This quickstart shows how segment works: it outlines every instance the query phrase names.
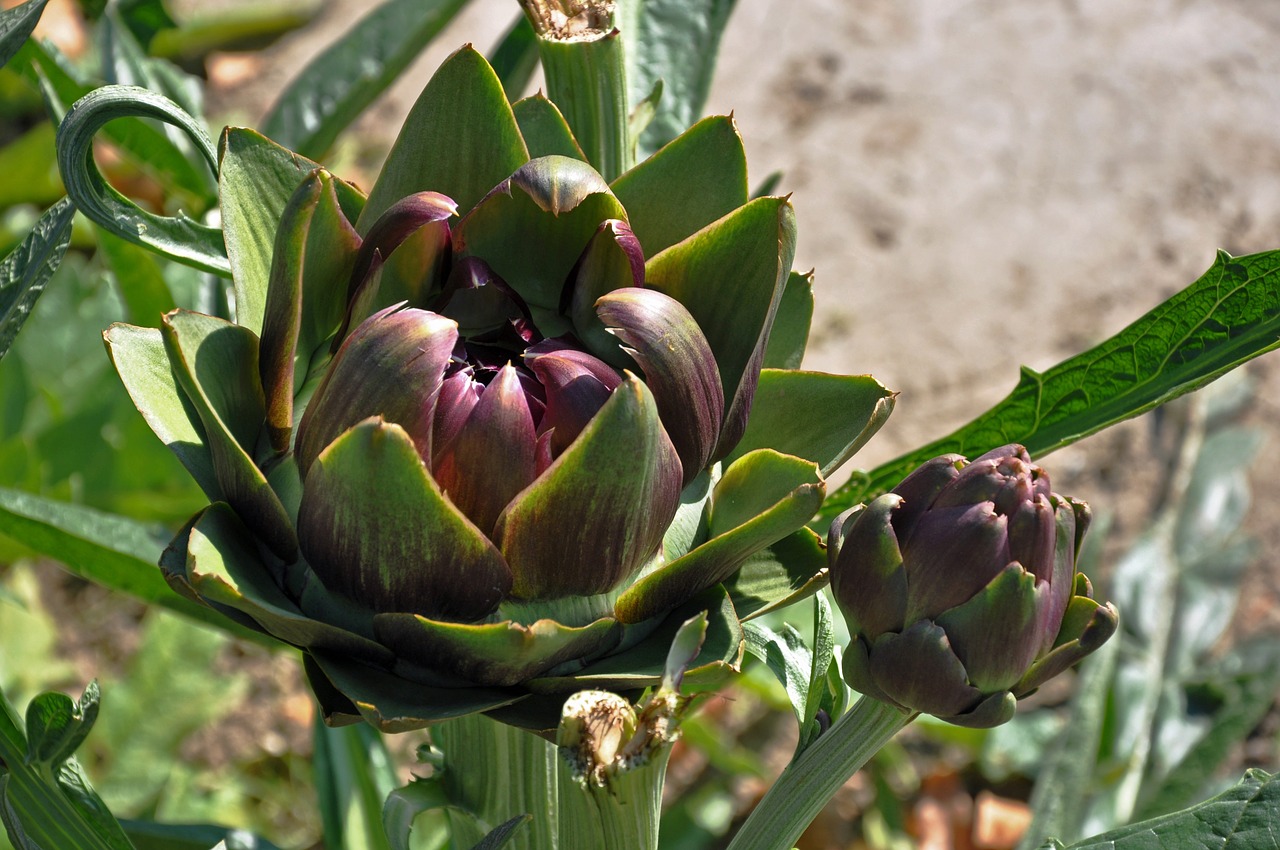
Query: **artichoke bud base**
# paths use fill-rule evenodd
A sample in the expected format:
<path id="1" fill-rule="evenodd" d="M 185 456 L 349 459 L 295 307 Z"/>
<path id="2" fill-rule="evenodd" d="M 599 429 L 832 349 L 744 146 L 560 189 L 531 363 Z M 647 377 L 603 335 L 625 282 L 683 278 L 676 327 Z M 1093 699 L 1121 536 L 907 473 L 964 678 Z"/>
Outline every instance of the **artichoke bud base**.
<path id="1" fill-rule="evenodd" d="M 602 618 L 613 617 L 614 604 L 622 589 L 617 589 L 607 593 L 584 596 L 576 595 L 552 599 L 521 600 L 512 598 L 502 601 L 496 621 L 507 620 L 529 627 L 539 620 L 550 619 L 569 627 L 580 627 L 588 625 Z"/>

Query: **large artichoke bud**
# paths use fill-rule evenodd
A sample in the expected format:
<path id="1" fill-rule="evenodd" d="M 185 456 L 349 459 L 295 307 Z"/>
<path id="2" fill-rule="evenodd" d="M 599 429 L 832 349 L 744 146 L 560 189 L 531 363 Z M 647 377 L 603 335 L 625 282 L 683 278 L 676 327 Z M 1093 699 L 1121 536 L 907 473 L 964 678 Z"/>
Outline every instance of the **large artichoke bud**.
<path id="1" fill-rule="evenodd" d="M 890 410 L 893 396 L 872 380 L 796 371 L 809 323 L 808 280 L 789 273 L 794 245 L 794 214 L 785 198 L 748 199 L 742 145 L 729 119 L 708 119 L 610 185 L 585 161 L 555 106 L 540 96 L 509 105 L 493 70 L 468 47 L 444 64 L 421 96 L 369 197 L 248 130 L 224 134 L 220 185 L 228 250 L 235 276 L 238 324 L 184 310 L 170 313 L 158 331 L 119 325 L 107 332 L 108 349 L 135 402 L 204 488 L 212 503 L 177 535 L 161 564 L 175 589 L 304 650 L 308 675 L 331 722 L 364 718 L 389 731 L 478 711 L 539 731 L 555 727 L 565 695 L 590 688 L 633 694 L 660 682 L 671 638 L 687 618 L 708 611 L 708 636 L 684 681 L 710 683 L 738 665 L 744 647 L 740 619 L 815 589 L 824 560 L 816 536 L 804 527 L 824 498 L 824 476 L 874 432 Z M 271 206 L 259 197 L 289 177 L 272 243 L 256 227 Z M 791 422 L 791 405 L 808 406 L 803 424 Z"/>
<path id="2" fill-rule="evenodd" d="M 906 477 L 893 491 L 837 517 L 829 532 L 832 589 L 853 638 L 844 656 L 845 677 L 856 690 L 911 712 L 925 712 L 959 725 L 988 728 L 1011 719 L 1017 700 L 1101 646 L 1116 631 L 1116 608 L 1094 601 L 1089 580 L 1074 567 L 1090 516 L 1087 504 L 1052 493 L 1047 472 L 1032 463 L 1024 447 L 1008 444 L 969 462 L 957 454 L 933 458 Z"/>

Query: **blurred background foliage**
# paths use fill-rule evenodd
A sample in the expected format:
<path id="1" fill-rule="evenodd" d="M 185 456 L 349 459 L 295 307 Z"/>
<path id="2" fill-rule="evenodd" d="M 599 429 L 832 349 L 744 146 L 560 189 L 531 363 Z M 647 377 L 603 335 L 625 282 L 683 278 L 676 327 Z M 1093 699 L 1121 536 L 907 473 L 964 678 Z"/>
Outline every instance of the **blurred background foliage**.
<path id="1" fill-rule="evenodd" d="M 1011 724 L 989 731 L 966 730 L 923 719 L 878 755 L 805 835 L 801 848 L 1015 848 L 1033 850 L 1047 834 L 1068 840 L 1194 803 L 1235 782 L 1244 767 L 1277 765 L 1280 648 L 1271 636 L 1243 640 L 1232 629 L 1242 574 L 1261 555 L 1240 530 L 1251 506 L 1247 470 L 1264 434 L 1237 423 L 1254 390 L 1240 377 L 1143 419 L 1139 459 L 1151 518 L 1142 534 L 1107 535 L 1105 515 L 1094 534 L 1086 570 L 1125 614 L 1122 637 L 1088 660 L 1074 680 L 1054 681 Z M 16 539 L 0 536 L 0 690 L 18 707 L 48 688 L 77 692 L 95 675 L 103 681 L 103 714 L 78 756 L 103 799 L 121 818 L 237 824 L 285 847 L 321 847 L 327 826 L 331 850 L 378 845 L 355 836 L 337 840 L 316 807 L 311 704 L 292 654 L 265 650 L 101 589 L 38 560 Z M 154 324 L 159 313 L 176 305 L 225 315 L 226 293 L 219 282 L 103 233 L 76 218 L 70 252 L 0 366 L 0 486 L 117 513 L 175 529 L 206 500 L 141 419 L 102 354 L 101 331 L 114 321 Z M 136 83 L 164 92 L 200 117 L 209 56 L 233 50 L 252 68 L 253 51 L 310 21 L 317 3 L 234 4 L 177 21 L 161 0 L 53 2 L 41 32 L 0 75 L 0 173 L 23 175 L 0 182 L 0 255 L 14 247 L 44 209 L 64 195 L 54 158 L 54 122 L 79 95 L 104 82 Z M 701 850 L 720 847 L 789 758 L 798 735 L 785 691 L 764 665 L 750 658 L 744 676 L 689 717 L 669 772 L 663 848 Z M 153 211 L 204 213 L 217 201 L 212 178 L 192 167 L 189 144 L 167 128 L 134 120 L 114 123 L 96 153 L 112 184 Z M 424 768 L 415 756 L 416 735 L 390 740 L 388 775 L 401 783 Z M 333 743 L 323 745 L 327 800 L 372 778 L 346 776 Z M 344 140 L 330 156 L 356 166 L 381 154 Z M 766 626 L 808 628 L 808 609 L 770 614 Z M 425 825 L 415 832 L 416 846 L 430 846 L 440 833 Z M 528 73 L 517 52 L 508 58 L 515 76 Z"/>

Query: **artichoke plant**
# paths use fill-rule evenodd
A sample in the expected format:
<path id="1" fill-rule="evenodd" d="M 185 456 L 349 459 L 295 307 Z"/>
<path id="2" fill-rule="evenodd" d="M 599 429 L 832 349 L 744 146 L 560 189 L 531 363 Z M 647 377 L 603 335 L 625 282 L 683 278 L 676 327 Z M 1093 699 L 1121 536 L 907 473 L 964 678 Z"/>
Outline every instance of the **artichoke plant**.
<path id="1" fill-rule="evenodd" d="M 1076 561 L 1090 517 L 1087 504 L 1051 492 L 1048 473 L 1032 463 L 1023 446 L 1006 445 L 969 462 L 955 453 L 934 458 L 911 473 L 891 492 L 839 515 L 831 526 L 828 541 L 832 590 L 852 637 L 843 659 L 846 680 L 858 691 L 909 712 L 925 712 L 962 726 L 990 727 L 1010 720 L 1020 699 L 1098 648 L 1115 632 L 1119 617 L 1113 605 L 1095 602 L 1087 576 L 1076 571 Z"/>
<path id="2" fill-rule="evenodd" d="M 330 722 L 366 720 L 386 730 L 402 730 L 477 711 L 535 731 L 554 728 L 565 696 L 588 687 L 632 695 L 660 682 L 671 638 L 690 615 L 708 612 L 708 636 L 684 681 L 710 684 L 740 663 L 743 619 L 816 589 L 825 560 L 817 537 L 805 527 L 824 497 L 824 477 L 874 433 L 892 408 L 892 395 L 872 379 L 798 371 L 812 308 L 808 277 L 790 272 L 795 237 L 793 212 L 786 198 L 749 198 L 741 142 L 729 118 L 708 118 L 609 185 L 586 161 L 555 105 L 540 96 L 509 104 L 492 69 L 468 47 L 444 63 L 418 100 L 369 195 L 249 130 L 227 130 L 220 148 L 220 192 L 237 322 L 178 309 L 155 329 L 116 325 L 105 335 L 112 360 L 146 420 L 192 473 L 212 502 L 175 536 L 160 565 L 175 590 L 303 650 L 309 679 Z"/>

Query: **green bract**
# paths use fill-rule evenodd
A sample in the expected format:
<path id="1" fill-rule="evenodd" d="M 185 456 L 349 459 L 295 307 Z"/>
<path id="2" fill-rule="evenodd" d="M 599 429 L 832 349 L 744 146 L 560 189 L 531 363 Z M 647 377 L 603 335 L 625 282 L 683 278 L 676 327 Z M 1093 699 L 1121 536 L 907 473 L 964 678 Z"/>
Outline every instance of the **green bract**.
<path id="1" fill-rule="evenodd" d="M 892 395 L 872 379 L 797 371 L 812 308 L 808 277 L 790 273 L 795 238 L 792 208 L 784 198 L 749 199 L 742 145 L 729 118 L 709 118 L 610 185 L 585 161 L 559 113 L 544 97 L 509 104 L 491 67 L 466 47 L 442 66 L 415 106 L 369 196 L 252 132 L 229 129 L 221 141 L 220 184 L 224 231 L 234 276 L 238 323 L 177 310 L 156 331 L 117 324 L 105 335 L 112 360 L 147 421 L 181 459 L 213 502 L 174 538 L 161 564 L 176 590 L 306 651 L 307 672 L 330 722 L 364 718 L 390 731 L 478 711 L 539 731 L 555 727 L 565 694 L 590 688 L 633 694 L 660 682 L 672 637 L 689 616 L 708 611 L 708 636 L 685 681 L 709 683 L 738 664 L 744 646 L 740 620 L 815 589 L 824 561 L 818 538 L 805 527 L 824 497 L 824 477 L 876 431 L 892 408 Z"/>
<path id="2" fill-rule="evenodd" d="M 1098 648 L 1114 633 L 1118 622 L 1115 607 L 1094 601 L 1087 577 L 1076 572 L 1075 561 L 1090 518 L 1087 504 L 1051 492 L 1048 474 L 1032 464 L 1024 447 L 1009 444 L 967 463 L 960 455 L 943 455 L 920 466 L 891 492 L 841 515 L 831 525 L 829 541 L 832 589 L 853 637 L 844 657 L 845 677 L 856 690 L 909 711 L 929 713 L 959 725 L 988 728 L 1011 719 L 1019 699 Z"/>

